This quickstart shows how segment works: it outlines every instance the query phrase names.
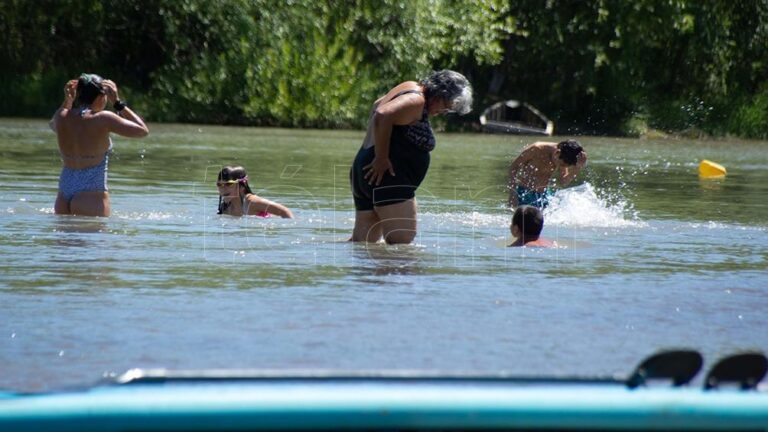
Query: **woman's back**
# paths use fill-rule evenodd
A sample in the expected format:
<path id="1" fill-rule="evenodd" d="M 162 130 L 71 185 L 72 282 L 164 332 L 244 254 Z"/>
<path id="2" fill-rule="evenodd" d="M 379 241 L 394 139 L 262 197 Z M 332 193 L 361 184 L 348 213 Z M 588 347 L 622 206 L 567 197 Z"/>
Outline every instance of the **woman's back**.
<path id="1" fill-rule="evenodd" d="M 101 118 L 101 113 L 92 114 L 88 109 L 84 110 L 74 109 L 59 113 L 56 122 L 56 130 L 59 148 L 64 166 L 73 169 L 83 169 L 98 165 L 103 161 L 111 143 L 107 123 Z"/>

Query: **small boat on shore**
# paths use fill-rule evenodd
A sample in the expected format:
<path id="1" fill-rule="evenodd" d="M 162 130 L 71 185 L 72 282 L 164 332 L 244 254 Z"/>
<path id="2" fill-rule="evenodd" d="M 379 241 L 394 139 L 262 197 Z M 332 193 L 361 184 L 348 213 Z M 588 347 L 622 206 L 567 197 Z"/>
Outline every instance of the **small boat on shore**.
<path id="1" fill-rule="evenodd" d="M 486 108 L 482 113 L 480 117 L 480 122 L 486 132 L 531 135 L 541 135 L 552 136 L 554 129 L 554 123 L 532 106 L 526 103 L 515 100 L 506 100 L 494 104 Z"/>

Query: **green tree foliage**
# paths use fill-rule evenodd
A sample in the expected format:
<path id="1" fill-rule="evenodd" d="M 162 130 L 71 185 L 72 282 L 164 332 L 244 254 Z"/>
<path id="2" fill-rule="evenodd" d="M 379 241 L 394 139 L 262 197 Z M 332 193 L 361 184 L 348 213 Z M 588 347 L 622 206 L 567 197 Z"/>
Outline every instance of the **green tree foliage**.
<path id="1" fill-rule="evenodd" d="M 87 70 L 117 80 L 126 98 L 151 120 L 310 127 L 358 127 L 364 125 L 372 101 L 396 82 L 419 78 L 432 69 L 452 68 L 467 74 L 476 89 L 476 112 L 488 103 L 511 98 L 528 101 L 555 119 L 559 133 L 631 133 L 630 124 L 676 131 L 692 129 L 718 134 L 727 133 L 768 138 L 768 1 L 756 0 L 304 0 L 5 0 L 0 12 L 0 80 L 0 115 L 49 115 L 58 104 L 64 82 Z"/>
<path id="2" fill-rule="evenodd" d="M 364 124 L 371 103 L 380 93 L 400 80 L 420 78 L 434 66 L 462 57 L 480 65 L 502 60 L 500 40 L 508 28 L 496 19 L 506 11 L 503 1 L 493 0 L 474 2 L 427 0 L 215 0 L 122 0 L 36 1 L 10 0 L 3 12 L 0 30 L 8 37 L 2 56 L 10 60 L 3 65 L 0 75 L 14 84 L 13 88 L 4 90 L 3 100 L 16 102 L 1 104 L 0 113 L 8 115 L 43 115 L 55 108 L 62 84 L 82 71 L 93 71 L 112 78 L 130 91 L 131 102 L 154 120 L 316 127 L 357 126 Z M 467 19 L 462 24 L 453 19 L 457 10 Z"/>

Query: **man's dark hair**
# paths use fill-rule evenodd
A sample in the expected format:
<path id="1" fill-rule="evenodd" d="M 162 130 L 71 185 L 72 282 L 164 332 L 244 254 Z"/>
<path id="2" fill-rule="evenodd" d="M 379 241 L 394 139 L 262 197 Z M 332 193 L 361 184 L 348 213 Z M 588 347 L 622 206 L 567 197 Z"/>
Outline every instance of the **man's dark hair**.
<path id="1" fill-rule="evenodd" d="M 513 226 L 517 226 L 525 237 L 538 237 L 543 229 L 544 219 L 541 210 L 536 207 L 523 205 L 524 206 L 518 206 L 513 215 L 512 222 Z"/>
<path id="2" fill-rule="evenodd" d="M 564 161 L 568 165 L 575 165 L 577 162 L 577 158 L 580 153 L 582 153 L 583 149 L 579 142 L 575 140 L 566 140 L 566 141 L 559 142 L 557 146 L 560 151 L 560 159 Z"/>

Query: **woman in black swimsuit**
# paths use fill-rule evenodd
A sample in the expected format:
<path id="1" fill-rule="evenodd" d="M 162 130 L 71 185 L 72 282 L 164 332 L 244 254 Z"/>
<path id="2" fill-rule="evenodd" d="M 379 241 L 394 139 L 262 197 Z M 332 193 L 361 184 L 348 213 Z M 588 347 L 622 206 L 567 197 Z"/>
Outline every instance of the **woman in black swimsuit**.
<path id="1" fill-rule="evenodd" d="M 450 112 L 465 114 L 471 110 L 472 96 L 471 86 L 464 76 L 454 71 L 444 70 L 433 73 L 420 82 L 409 81 L 399 84 L 374 103 L 365 139 L 354 161 L 350 174 L 350 179 L 356 211 L 355 224 L 351 241 L 377 242 L 383 237 L 387 243 L 410 243 L 416 235 L 417 213 L 415 191 L 426 176 L 430 161 L 430 152 L 435 146 L 435 139 L 428 117 Z"/>

